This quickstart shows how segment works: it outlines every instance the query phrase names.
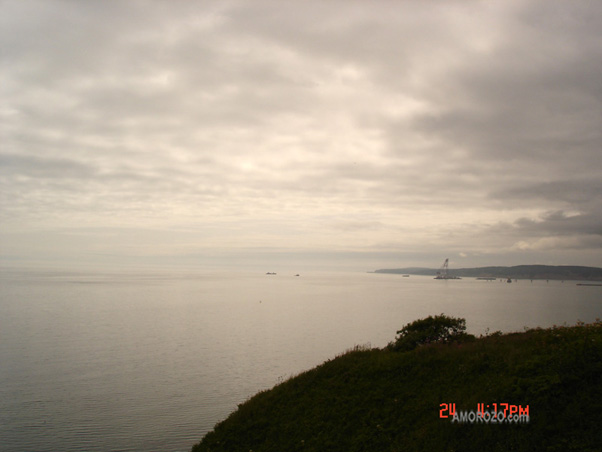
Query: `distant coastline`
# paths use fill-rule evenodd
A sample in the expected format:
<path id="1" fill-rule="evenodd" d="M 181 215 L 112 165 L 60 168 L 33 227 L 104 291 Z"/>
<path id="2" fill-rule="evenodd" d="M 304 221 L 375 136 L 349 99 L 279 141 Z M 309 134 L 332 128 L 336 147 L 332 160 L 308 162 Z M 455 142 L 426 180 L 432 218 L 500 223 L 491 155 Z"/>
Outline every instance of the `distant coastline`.
<path id="1" fill-rule="evenodd" d="M 597 267 L 575 266 L 522 265 L 517 266 L 496 266 L 472 268 L 449 269 L 450 276 L 482 278 L 497 278 L 563 280 L 594 281 L 602 281 L 602 268 Z M 415 267 L 408 268 L 386 269 L 375 270 L 374 273 L 402 274 L 434 276 L 438 273 L 438 269 Z"/>

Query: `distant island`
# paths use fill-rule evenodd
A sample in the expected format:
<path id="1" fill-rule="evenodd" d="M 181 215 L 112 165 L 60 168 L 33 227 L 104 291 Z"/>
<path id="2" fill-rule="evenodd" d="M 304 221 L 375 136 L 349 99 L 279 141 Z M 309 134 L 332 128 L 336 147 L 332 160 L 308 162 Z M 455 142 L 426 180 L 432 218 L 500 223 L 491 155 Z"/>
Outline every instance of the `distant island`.
<path id="1" fill-rule="evenodd" d="M 497 266 L 471 268 L 449 269 L 449 276 L 483 278 L 501 278 L 524 279 L 567 280 L 575 280 L 602 281 L 602 268 L 581 266 L 559 266 L 537 265 L 520 265 L 511 267 Z M 435 276 L 439 270 L 435 269 L 416 267 L 408 267 L 410 268 L 387 269 L 379 269 L 373 273 L 382 273 L 412 275 L 418 275 Z"/>

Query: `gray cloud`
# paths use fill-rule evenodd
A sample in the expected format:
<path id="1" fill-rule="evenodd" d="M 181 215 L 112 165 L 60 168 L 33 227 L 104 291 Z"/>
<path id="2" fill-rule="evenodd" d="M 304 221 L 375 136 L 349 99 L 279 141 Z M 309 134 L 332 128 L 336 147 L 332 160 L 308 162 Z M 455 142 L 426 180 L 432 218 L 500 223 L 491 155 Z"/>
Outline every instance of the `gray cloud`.
<path id="1" fill-rule="evenodd" d="M 489 194 L 492 200 L 503 200 L 515 202 L 521 202 L 531 203 L 540 201 L 549 202 L 556 202 L 560 201 L 577 206 L 587 205 L 593 202 L 599 202 L 600 193 L 602 193 L 602 180 L 595 178 L 583 178 L 576 174 L 574 180 L 559 180 L 547 182 L 529 183 L 522 185 L 506 187 Z"/>
<path id="2" fill-rule="evenodd" d="M 541 218 L 537 220 L 522 218 L 516 221 L 514 225 L 524 233 L 534 236 L 538 236 L 542 234 L 556 235 L 597 235 L 602 236 L 602 215 L 596 216 L 589 214 L 583 214 L 567 215 L 564 211 L 549 212 Z"/>
<path id="3" fill-rule="evenodd" d="M 0 171 L 6 175 L 15 176 L 21 176 L 33 178 L 37 177 L 52 178 L 75 178 L 80 179 L 89 177 L 95 174 L 95 170 L 86 164 L 63 158 L 55 158 L 39 157 L 20 155 L 0 155 Z"/>
<path id="4" fill-rule="evenodd" d="M 154 245 L 168 255 L 173 231 L 193 231 L 170 250 L 175 257 L 187 249 L 235 254 L 237 249 L 274 247 L 308 256 L 326 248 L 355 257 L 385 247 L 408 255 L 408 265 L 424 265 L 436 254 L 456 253 L 487 264 L 556 260 L 563 256 L 578 264 L 602 265 L 600 257 L 588 252 L 600 248 L 602 141 L 602 8 L 595 3 L 530 0 L 479 3 L 456 1 L 439 4 L 427 2 L 204 2 L 84 2 L 3 1 L 0 37 L 2 44 L 0 186 L 5 242 L 18 232 L 60 231 L 76 223 L 95 229 L 131 228 L 157 231 L 152 238 L 138 240 L 134 253 Z M 22 255 L 35 256 L 35 248 L 22 246 Z M 568 256 L 567 249 L 588 251 Z M 415 262 L 421 252 L 426 262 Z"/>

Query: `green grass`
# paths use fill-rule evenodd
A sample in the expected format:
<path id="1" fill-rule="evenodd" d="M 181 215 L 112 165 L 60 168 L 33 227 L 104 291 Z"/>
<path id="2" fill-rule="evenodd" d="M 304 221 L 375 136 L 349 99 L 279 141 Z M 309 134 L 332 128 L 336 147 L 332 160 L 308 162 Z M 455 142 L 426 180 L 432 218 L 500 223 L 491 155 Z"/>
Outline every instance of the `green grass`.
<path id="1" fill-rule="evenodd" d="M 599 321 L 593 324 L 530 330 L 526 332 L 482 337 L 473 342 L 427 345 L 408 352 L 400 352 L 389 349 L 353 350 L 324 363 L 248 400 L 193 447 L 192 452 L 215 451 L 380 451 L 598 451 L 602 450 L 602 326 Z M 477 404 L 507 403 L 529 407 L 530 421 L 524 424 L 460 424 L 439 417 L 440 403 L 456 403 L 456 410 L 476 410 Z"/>

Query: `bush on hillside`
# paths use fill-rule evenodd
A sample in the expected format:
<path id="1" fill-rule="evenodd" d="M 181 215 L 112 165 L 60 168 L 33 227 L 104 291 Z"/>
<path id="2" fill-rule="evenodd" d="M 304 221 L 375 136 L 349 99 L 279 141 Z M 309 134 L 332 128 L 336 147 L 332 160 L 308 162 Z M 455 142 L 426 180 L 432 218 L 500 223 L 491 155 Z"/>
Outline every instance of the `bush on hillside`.
<path id="1" fill-rule="evenodd" d="M 441 314 L 437 316 L 430 316 L 424 319 L 419 319 L 404 326 L 401 330 L 397 331 L 397 336 L 395 342 L 390 343 L 388 348 L 392 350 L 401 351 L 407 351 L 412 350 L 422 345 L 437 343 L 461 342 L 475 339 L 473 335 L 465 333 L 466 327 L 466 320 L 463 318 L 455 318 Z"/>

